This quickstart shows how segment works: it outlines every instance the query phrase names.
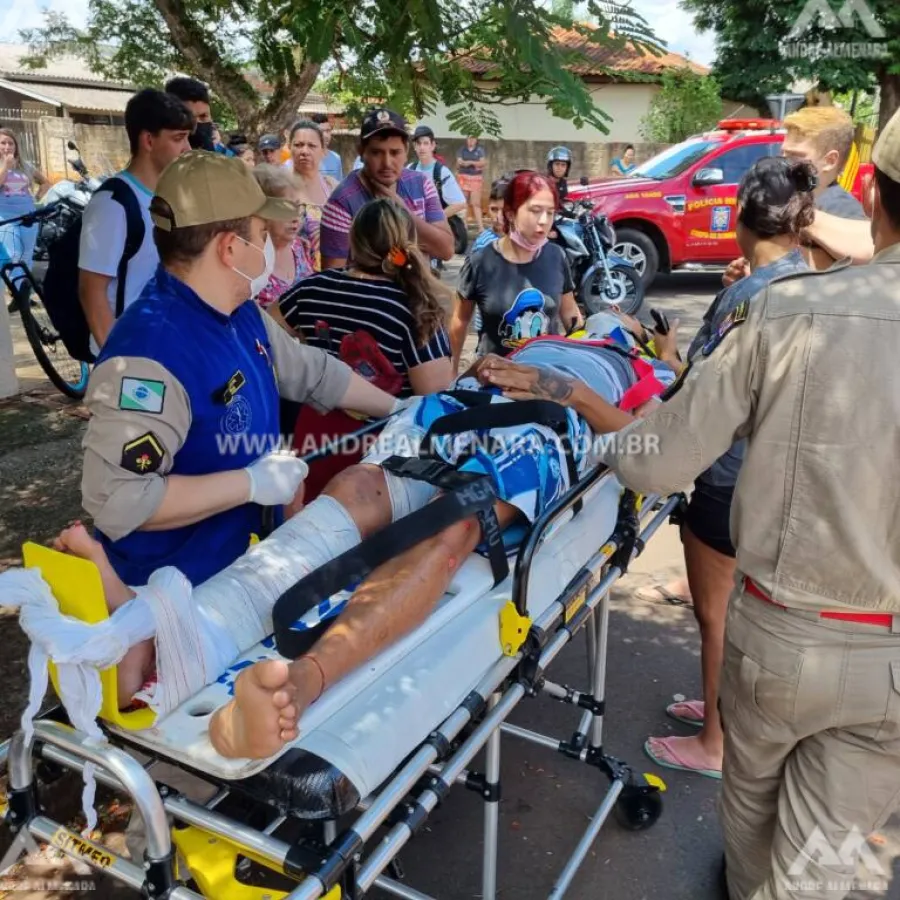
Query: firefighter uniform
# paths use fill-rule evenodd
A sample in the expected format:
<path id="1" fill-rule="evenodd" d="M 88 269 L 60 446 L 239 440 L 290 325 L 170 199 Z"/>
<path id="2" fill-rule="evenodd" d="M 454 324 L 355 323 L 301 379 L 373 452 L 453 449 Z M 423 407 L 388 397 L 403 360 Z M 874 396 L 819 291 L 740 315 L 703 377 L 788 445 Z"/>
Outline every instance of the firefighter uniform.
<path id="1" fill-rule="evenodd" d="M 864 840 L 900 805 L 900 394 L 897 377 L 897 347 L 900 342 L 900 244 L 882 238 L 871 265 L 789 276 L 771 283 L 750 306 L 746 319 L 734 321 L 689 369 L 655 413 L 630 425 L 605 458 L 626 486 L 644 493 L 682 491 L 739 438 L 748 438 L 748 450 L 738 479 L 731 517 L 731 536 L 737 551 L 736 585 L 729 604 L 720 704 L 726 733 L 721 810 L 730 900 L 835 900 L 890 875 L 880 870 Z M 872 156 L 879 170 L 900 186 L 900 112 L 885 127 Z"/>

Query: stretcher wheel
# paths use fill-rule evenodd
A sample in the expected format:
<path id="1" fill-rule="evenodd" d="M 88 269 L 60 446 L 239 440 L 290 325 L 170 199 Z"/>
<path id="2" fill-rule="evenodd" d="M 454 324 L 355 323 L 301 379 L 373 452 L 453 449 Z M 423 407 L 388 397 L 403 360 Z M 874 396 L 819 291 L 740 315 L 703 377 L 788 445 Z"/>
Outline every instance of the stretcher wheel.
<path id="1" fill-rule="evenodd" d="M 625 786 L 616 803 L 616 818 L 620 825 L 628 831 L 639 831 L 648 829 L 656 823 L 663 809 L 663 803 L 661 792 L 655 787 L 644 786 L 631 784 Z"/>

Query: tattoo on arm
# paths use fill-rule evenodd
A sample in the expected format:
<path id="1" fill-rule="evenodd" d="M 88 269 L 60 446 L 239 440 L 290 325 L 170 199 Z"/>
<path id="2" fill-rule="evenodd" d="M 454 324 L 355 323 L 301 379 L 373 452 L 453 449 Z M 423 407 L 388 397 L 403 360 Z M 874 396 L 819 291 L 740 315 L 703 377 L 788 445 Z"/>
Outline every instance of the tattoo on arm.
<path id="1" fill-rule="evenodd" d="M 531 388 L 532 394 L 539 398 L 562 402 L 569 398 L 573 390 L 573 382 L 571 378 L 549 369 L 539 368 L 536 381 Z"/>

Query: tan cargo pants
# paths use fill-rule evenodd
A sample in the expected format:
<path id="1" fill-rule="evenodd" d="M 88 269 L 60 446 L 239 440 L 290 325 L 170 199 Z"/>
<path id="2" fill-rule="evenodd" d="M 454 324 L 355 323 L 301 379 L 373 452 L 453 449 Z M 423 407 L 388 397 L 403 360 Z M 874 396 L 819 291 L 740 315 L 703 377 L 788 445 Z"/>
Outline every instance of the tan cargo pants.
<path id="1" fill-rule="evenodd" d="M 792 612 L 758 599 L 741 587 L 732 594 L 727 618 L 725 655 L 720 697 L 726 740 L 719 813 L 725 840 L 730 900 L 839 900 L 852 890 L 887 891 L 891 871 L 877 860 L 865 839 L 882 825 L 900 803 L 900 635 L 887 627 L 824 619 L 813 613 Z"/>

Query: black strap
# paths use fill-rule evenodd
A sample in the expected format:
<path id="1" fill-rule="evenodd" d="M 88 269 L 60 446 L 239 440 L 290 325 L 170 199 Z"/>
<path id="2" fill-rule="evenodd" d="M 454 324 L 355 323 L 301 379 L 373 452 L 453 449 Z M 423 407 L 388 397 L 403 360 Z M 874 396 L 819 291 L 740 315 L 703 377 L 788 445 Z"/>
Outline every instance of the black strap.
<path id="1" fill-rule="evenodd" d="M 578 471 L 568 431 L 568 419 L 565 407 L 553 401 L 541 400 L 518 401 L 505 403 L 491 403 L 491 395 L 484 392 L 453 391 L 444 393 L 466 403 L 469 398 L 479 405 L 443 416 L 432 424 L 422 441 L 420 455 L 424 458 L 435 458 L 434 438 L 443 435 L 453 435 L 476 431 L 488 431 L 528 424 L 537 424 L 552 428 L 559 436 L 563 445 L 571 487 L 578 482 Z M 580 503 L 575 509 L 580 511 Z"/>
<path id="2" fill-rule="evenodd" d="M 124 312 L 127 275 L 129 262 L 136 254 L 142 245 L 145 234 L 145 227 L 141 210 L 133 190 L 124 179 L 114 176 L 105 180 L 99 189 L 110 193 L 113 199 L 123 207 L 126 223 L 126 236 L 122 255 L 117 268 L 117 284 L 115 316 L 117 320 Z"/>
<path id="3" fill-rule="evenodd" d="M 390 525 L 306 576 L 282 594 L 272 611 L 276 648 L 282 656 L 293 659 L 307 652 L 316 633 L 294 630 L 293 625 L 305 612 L 354 582 L 362 580 L 379 566 L 469 516 L 477 515 L 482 526 L 484 539 L 492 549 L 498 544 L 502 551 L 502 537 L 493 507 L 497 497 L 490 479 L 485 476 L 459 472 L 443 463 L 443 470 L 431 469 L 435 476 L 441 478 L 443 484 L 455 487 L 421 509 Z M 406 475 L 419 478 L 425 471 L 413 465 L 420 460 L 391 457 L 382 465 L 392 471 L 405 470 Z M 504 552 L 503 561 L 506 570 L 495 584 L 508 575 L 508 563 Z M 439 463 L 425 463 L 434 467 Z M 494 577 L 499 577 L 495 568 Z"/>

